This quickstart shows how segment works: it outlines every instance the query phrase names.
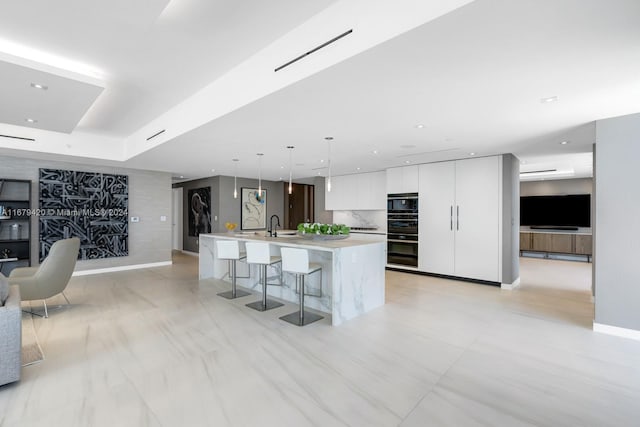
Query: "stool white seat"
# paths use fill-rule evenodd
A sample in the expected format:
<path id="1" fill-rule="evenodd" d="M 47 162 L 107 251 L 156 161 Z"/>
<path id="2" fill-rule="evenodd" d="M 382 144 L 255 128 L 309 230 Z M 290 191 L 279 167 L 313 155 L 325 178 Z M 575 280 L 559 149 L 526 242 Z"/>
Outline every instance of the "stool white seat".
<path id="1" fill-rule="evenodd" d="M 225 259 L 229 261 L 231 265 L 230 272 L 232 283 L 232 290 L 220 293 L 218 295 L 228 299 L 234 299 L 236 298 L 250 295 L 250 292 L 243 291 L 236 288 L 236 281 L 237 277 L 236 272 L 236 261 L 246 258 L 246 254 L 240 251 L 238 240 L 224 240 L 218 239 L 216 242 L 216 247 L 217 257 L 220 259 Z"/>
<path id="2" fill-rule="evenodd" d="M 260 242 L 246 242 L 247 262 L 249 264 L 255 264 L 260 265 L 262 289 L 262 300 L 251 303 L 245 305 L 259 311 L 266 311 L 284 305 L 281 303 L 267 298 L 267 266 L 281 262 L 281 256 L 274 256 L 270 254 L 270 246 L 268 243 Z"/>
<path id="3" fill-rule="evenodd" d="M 300 277 L 301 278 L 299 293 L 299 310 L 293 313 L 280 317 L 280 319 L 298 326 L 303 326 L 314 322 L 324 317 L 313 313 L 305 313 L 304 308 L 304 303 L 305 289 L 304 280 L 306 276 L 317 271 L 321 271 L 321 265 L 316 263 L 310 263 L 308 251 L 305 249 L 291 248 L 281 247 L 282 263 L 282 271 L 287 272 L 294 273 L 296 277 L 296 286 Z"/>

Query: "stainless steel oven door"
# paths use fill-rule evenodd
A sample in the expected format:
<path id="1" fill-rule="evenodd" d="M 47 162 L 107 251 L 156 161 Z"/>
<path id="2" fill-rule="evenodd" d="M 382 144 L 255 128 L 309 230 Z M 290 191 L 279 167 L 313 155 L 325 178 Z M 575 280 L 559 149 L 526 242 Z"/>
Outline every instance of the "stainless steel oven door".
<path id="1" fill-rule="evenodd" d="M 409 235 L 418 235 L 418 220 L 416 217 L 394 218 L 390 216 L 388 220 L 387 232 L 390 234 Z"/>
<path id="2" fill-rule="evenodd" d="M 418 267 L 418 242 L 413 240 L 396 240 L 391 238 L 387 240 L 387 263 L 391 264 L 415 267 Z"/>

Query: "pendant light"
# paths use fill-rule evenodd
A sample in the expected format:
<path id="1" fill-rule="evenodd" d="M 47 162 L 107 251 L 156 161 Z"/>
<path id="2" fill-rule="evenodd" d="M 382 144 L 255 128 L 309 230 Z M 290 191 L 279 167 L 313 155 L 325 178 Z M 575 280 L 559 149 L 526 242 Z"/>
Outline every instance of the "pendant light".
<path id="1" fill-rule="evenodd" d="M 257 153 L 258 159 L 258 179 L 259 183 L 258 188 L 258 198 L 261 198 L 262 196 L 261 177 L 261 159 L 264 154 L 262 153 Z"/>
<path id="2" fill-rule="evenodd" d="M 233 195 L 234 199 L 237 199 L 238 194 L 237 191 L 237 169 L 238 171 L 237 162 L 240 160 L 236 158 L 235 158 L 231 160 L 233 161 L 235 165 L 234 174 L 234 190 Z"/>
<path id="3" fill-rule="evenodd" d="M 330 136 L 324 138 L 327 141 L 328 145 L 328 169 L 327 188 L 327 192 L 331 192 L 331 142 L 334 138 Z"/>
<path id="4" fill-rule="evenodd" d="M 289 179 L 288 194 L 291 195 L 292 193 L 292 152 L 295 147 L 293 146 L 287 146 L 287 149 L 289 149 Z"/>

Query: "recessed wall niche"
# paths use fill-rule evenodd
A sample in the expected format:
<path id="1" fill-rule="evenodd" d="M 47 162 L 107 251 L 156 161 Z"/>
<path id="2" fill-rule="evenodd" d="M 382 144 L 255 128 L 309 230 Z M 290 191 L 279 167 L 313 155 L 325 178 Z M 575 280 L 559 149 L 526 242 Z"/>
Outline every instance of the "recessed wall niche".
<path id="1" fill-rule="evenodd" d="M 102 173 L 51 169 L 39 169 L 39 208 L 36 212 L 39 219 L 39 230 L 40 244 L 39 257 L 41 262 L 46 257 L 52 244 L 58 240 L 71 237 L 80 237 L 81 244 L 78 258 L 84 260 L 128 256 L 128 176 Z"/>

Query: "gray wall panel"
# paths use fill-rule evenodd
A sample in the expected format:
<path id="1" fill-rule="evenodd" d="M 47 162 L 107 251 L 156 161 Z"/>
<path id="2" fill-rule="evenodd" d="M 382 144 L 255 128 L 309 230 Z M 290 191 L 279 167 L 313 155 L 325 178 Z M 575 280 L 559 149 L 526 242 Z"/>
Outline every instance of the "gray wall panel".
<path id="1" fill-rule="evenodd" d="M 102 166 L 89 166 L 79 163 L 38 160 L 6 156 L 0 156 L 0 177 L 32 180 L 32 200 L 35 208 L 38 204 L 38 178 L 39 168 L 63 169 L 129 175 L 129 216 L 140 216 L 140 223 L 129 223 L 129 255 L 124 257 L 78 261 L 76 271 L 158 262 L 171 261 L 171 175 L 166 173 Z M 38 251 L 38 222 L 36 217 L 31 217 L 32 265 L 37 265 Z M 162 215 L 166 216 L 166 222 L 159 221 Z"/>
<path id="2" fill-rule="evenodd" d="M 637 265 L 640 252 L 640 200 L 638 186 L 640 179 L 638 160 L 640 156 L 640 114 L 635 114 L 596 122 L 597 145 L 596 180 L 596 228 L 595 289 L 595 319 L 597 323 L 636 330 L 640 330 L 640 270 Z"/>

